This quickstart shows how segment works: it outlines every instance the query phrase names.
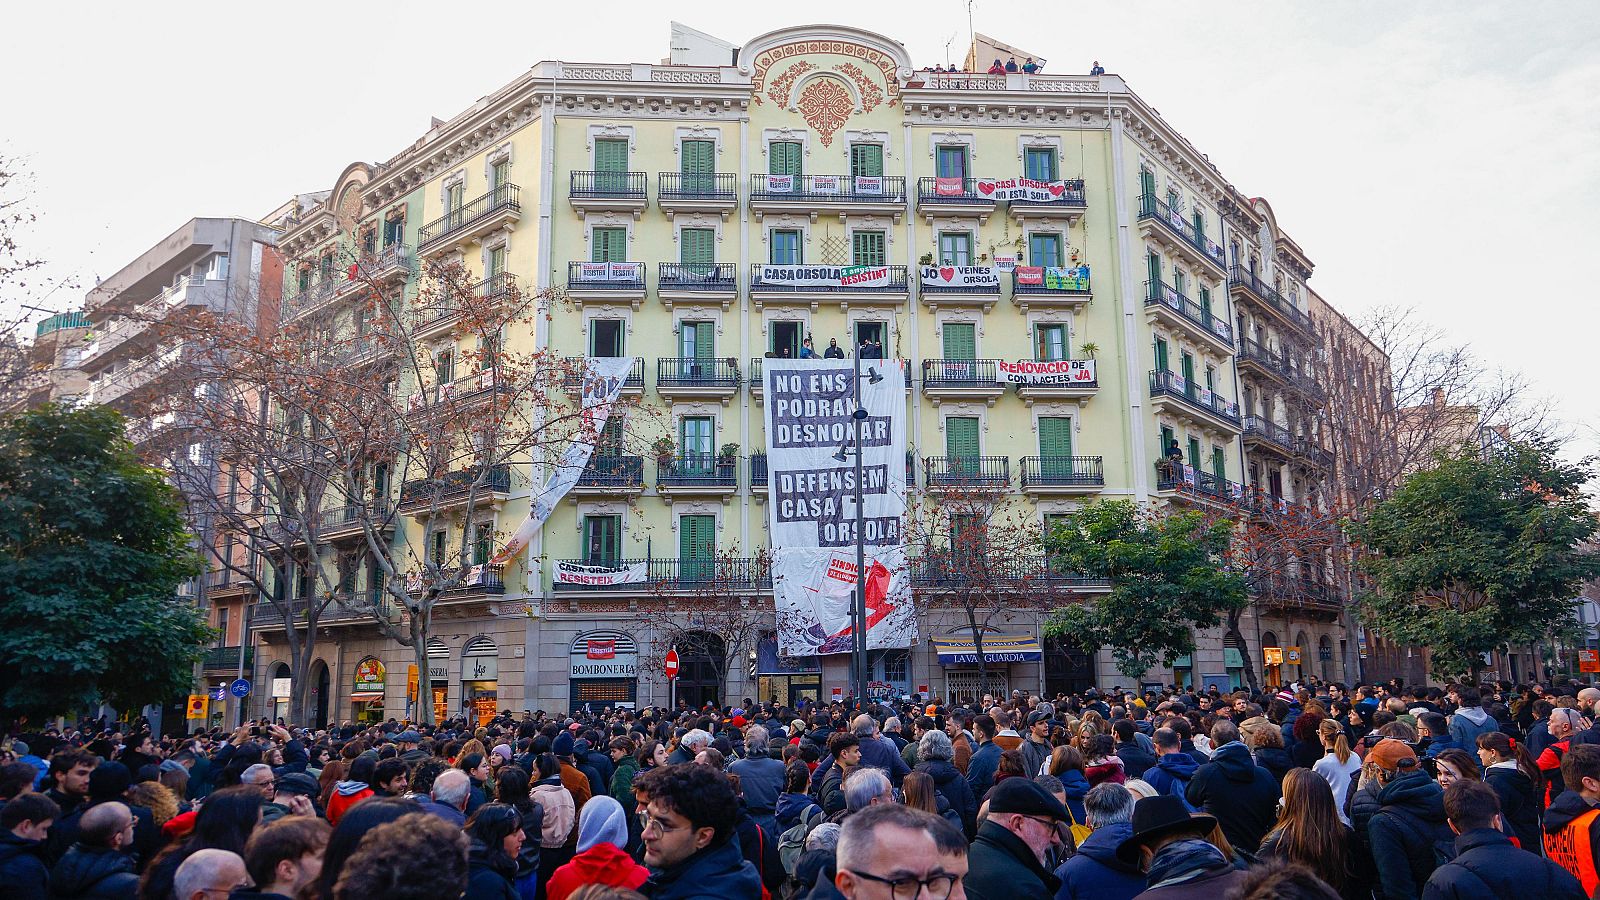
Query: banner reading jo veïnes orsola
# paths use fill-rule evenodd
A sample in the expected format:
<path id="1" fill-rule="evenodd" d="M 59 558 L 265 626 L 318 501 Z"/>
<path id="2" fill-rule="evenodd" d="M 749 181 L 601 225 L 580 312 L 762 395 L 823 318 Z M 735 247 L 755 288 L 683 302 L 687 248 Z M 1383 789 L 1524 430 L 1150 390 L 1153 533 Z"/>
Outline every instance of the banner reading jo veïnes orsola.
<path id="1" fill-rule="evenodd" d="M 768 359 L 764 361 L 766 428 L 769 477 L 769 519 L 774 587 L 780 651 L 793 657 L 848 652 L 852 641 L 851 596 L 857 581 L 854 436 L 854 361 L 829 359 Z M 868 416 L 862 423 L 862 531 L 866 551 L 868 648 L 910 647 L 916 640 L 916 623 L 905 556 L 906 477 L 905 381 L 902 367 L 894 360 L 862 360 L 861 403 Z M 874 384 L 868 371 L 880 376 Z"/>

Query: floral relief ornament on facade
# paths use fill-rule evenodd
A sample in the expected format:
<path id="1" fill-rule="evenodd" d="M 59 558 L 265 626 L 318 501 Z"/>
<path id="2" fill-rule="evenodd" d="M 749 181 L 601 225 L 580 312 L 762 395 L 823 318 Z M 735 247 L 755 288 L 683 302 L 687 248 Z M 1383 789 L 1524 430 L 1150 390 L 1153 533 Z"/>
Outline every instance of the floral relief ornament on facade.
<path id="1" fill-rule="evenodd" d="M 767 92 L 767 96 L 780 107 L 787 106 L 791 87 L 795 80 L 803 74 L 815 68 L 811 63 L 801 60 L 774 79 Z"/>
<path id="2" fill-rule="evenodd" d="M 845 125 L 854 109 L 854 101 L 848 89 L 836 78 L 826 77 L 813 80 L 802 90 L 797 107 L 806 121 L 818 134 L 822 146 L 829 147 L 835 133 Z"/>
<path id="3" fill-rule="evenodd" d="M 881 90 L 860 67 L 848 62 L 834 66 L 834 70 L 839 72 L 850 78 L 856 85 L 860 93 L 862 113 L 871 113 L 882 101 L 883 95 Z"/>

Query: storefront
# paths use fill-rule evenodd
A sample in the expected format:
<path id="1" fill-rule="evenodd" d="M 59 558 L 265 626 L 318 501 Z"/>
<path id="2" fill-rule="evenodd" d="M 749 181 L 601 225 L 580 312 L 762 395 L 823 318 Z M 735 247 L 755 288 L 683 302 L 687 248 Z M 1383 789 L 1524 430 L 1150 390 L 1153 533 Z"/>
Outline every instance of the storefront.
<path id="1" fill-rule="evenodd" d="M 428 693 L 434 708 L 434 722 L 441 722 L 447 718 L 449 681 L 448 674 L 449 649 L 442 640 L 435 638 L 430 640 L 427 647 L 428 681 Z"/>
<path id="2" fill-rule="evenodd" d="M 985 671 L 981 677 L 977 667 L 977 652 L 973 639 L 970 635 L 930 636 L 940 666 L 944 669 L 945 699 L 957 703 L 976 702 L 986 693 L 1001 698 L 1008 693 L 1011 685 L 1010 666 L 1016 663 L 1041 662 L 1044 655 L 1039 640 L 1033 636 L 1000 634 L 984 635 L 982 640 Z"/>
<path id="3" fill-rule="evenodd" d="M 1262 634 L 1263 683 L 1267 688 L 1278 689 L 1283 683 L 1284 648 L 1279 645 L 1278 639 L 1275 633 L 1269 631 Z"/>
<path id="4" fill-rule="evenodd" d="M 353 721 L 359 724 L 376 724 L 384 721 L 384 702 L 386 683 L 386 669 L 382 662 L 374 657 L 367 657 L 360 661 L 355 668 L 351 699 Z"/>
<path id="5" fill-rule="evenodd" d="M 618 631 L 600 630 L 578 635 L 570 646 L 569 696 L 571 711 L 576 712 L 583 710 L 598 711 L 607 707 L 634 709 L 637 703 L 638 649 L 633 637 Z"/>
<path id="6" fill-rule="evenodd" d="M 779 655 L 778 640 L 775 632 L 764 634 L 758 642 L 756 650 L 755 671 L 757 683 L 757 698 L 781 705 L 794 706 L 802 700 L 819 701 L 821 692 L 821 662 L 819 657 L 787 657 Z"/>
<path id="7" fill-rule="evenodd" d="M 1243 654 L 1240 648 L 1232 646 L 1223 646 L 1223 671 L 1219 672 L 1203 670 L 1196 676 L 1198 689 L 1207 690 L 1214 686 L 1221 692 L 1237 690 L 1244 686 L 1243 667 Z M 1180 665 L 1190 658 L 1186 656 L 1179 659 Z M 1187 672 L 1193 673 L 1194 669 L 1190 667 Z"/>
<path id="8" fill-rule="evenodd" d="M 498 647 L 490 637 L 480 636 L 467 643 L 462 652 L 462 706 L 468 717 L 480 725 L 485 725 L 497 715 L 498 683 Z"/>
<path id="9" fill-rule="evenodd" d="M 270 682 L 269 705 L 269 716 L 275 721 L 288 722 L 292 695 L 292 680 L 287 666 L 279 663 L 274 669 Z"/>

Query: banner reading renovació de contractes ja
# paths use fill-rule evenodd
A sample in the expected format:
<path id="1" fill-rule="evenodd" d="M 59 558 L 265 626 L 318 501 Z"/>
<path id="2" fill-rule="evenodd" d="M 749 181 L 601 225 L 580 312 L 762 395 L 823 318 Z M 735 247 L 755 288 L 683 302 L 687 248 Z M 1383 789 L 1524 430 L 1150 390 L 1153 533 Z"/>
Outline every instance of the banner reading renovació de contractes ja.
<path id="1" fill-rule="evenodd" d="M 997 367 L 998 381 L 1033 386 L 1050 386 L 1093 385 L 1096 381 L 1095 359 L 1074 359 L 1054 361 L 1022 361 L 1012 362 L 999 359 Z"/>
<path id="2" fill-rule="evenodd" d="M 848 652 L 852 641 L 851 598 L 857 580 L 854 436 L 854 361 L 825 359 L 766 359 L 764 365 L 766 428 L 770 496 L 768 501 L 774 589 L 780 647 L 785 656 L 801 656 Z M 916 640 L 916 624 L 905 557 L 905 385 L 902 367 L 895 361 L 862 360 L 861 404 L 868 416 L 862 423 L 862 528 L 867 567 L 865 598 L 869 648 L 910 647 Z"/>
<path id="3" fill-rule="evenodd" d="M 561 500 L 576 483 L 594 451 L 596 441 L 603 430 L 613 405 L 620 394 L 633 364 L 631 357 L 590 357 L 585 359 L 581 395 L 581 417 L 579 431 L 547 479 L 542 490 L 531 498 L 529 515 L 500 552 L 491 559 L 492 564 L 503 565 L 516 557 L 528 544 Z"/>

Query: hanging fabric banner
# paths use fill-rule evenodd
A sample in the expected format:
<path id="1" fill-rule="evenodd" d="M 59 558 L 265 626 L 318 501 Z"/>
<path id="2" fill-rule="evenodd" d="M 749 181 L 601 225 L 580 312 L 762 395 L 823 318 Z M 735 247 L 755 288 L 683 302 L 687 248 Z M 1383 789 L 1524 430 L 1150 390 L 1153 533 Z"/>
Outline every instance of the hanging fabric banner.
<path id="1" fill-rule="evenodd" d="M 852 641 L 851 598 L 857 582 L 855 545 L 858 526 L 865 547 L 868 648 L 909 647 L 916 639 L 916 624 L 905 557 L 905 518 L 906 512 L 904 371 L 900 364 L 878 365 L 863 359 L 859 404 L 868 414 L 861 422 L 862 510 L 855 510 L 855 361 L 767 359 L 764 366 L 772 570 L 779 640 L 784 655 L 803 656 L 849 652 Z"/>
<path id="2" fill-rule="evenodd" d="M 840 287 L 886 287 L 892 284 L 889 267 L 883 266 L 824 266 L 802 265 L 761 265 L 759 281 L 765 284 L 783 284 L 799 286 Z"/>
<path id="3" fill-rule="evenodd" d="M 884 191 L 884 180 L 882 176 L 855 176 L 853 180 L 854 194 L 882 195 Z"/>
<path id="4" fill-rule="evenodd" d="M 837 194 L 841 192 L 841 177 L 834 175 L 811 175 L 810 193 L 819 194 Z"/>
<path id="5" fill-rule="evenodd" d="M 965 179 L 961 177 L 936 177 L 935 182 L 935 196 L 960 196 L 966 193 Z"/>
<path id="6" fill-rule="evenodd" d="M 595 282 L 617 281 L 640 282 L 644 279 L 643 262 L 579 262 L 578 281 Z"/>
<path id="7" fill-rule="evenodd" d="M 930 265 L 921 267 L 920 279 L 922 286 L 981 288 L 999 288 L 999 271 L 993 266 L 956 266 L 948 265 L 934 266 Z"/>
<path id="8" fill-rule="evenodd" d="M 1066 181 L 1045 182 L 1024 178 L 1010 178 L 1008 179 L 980 179 L 976 181 L 977 193 L 983 197 L 1001 200 L 1019 200 L 1029 202 L 1051 202 L 1061 200 L 1069 195 Z"/>
<path id="9" fill-rule="evenodd" d="M 1095 359 L 1075 359 L 1055 361 L 1025 361 L 1011 362 L 1003 360 L 998 361 L 998 381 L 1034 386 L 1057 385 L 1075 385 L 1094 384 L 1096 380 Z"/>
<path id="10" fill-rule="evenodd" d="M 770 193 L 793 193 L 796 187 L 796 176 L 789 174 L 784 175 L 769 175 L 765 176 L 766 191 Z"/>
<path id="11" fill-rule="evenodd" d="M 579 430 L 546 480 L 542 490 L 533 496 L 528 517 L 507 542 L 504 548 L 489 561 L 495 565 L 504 565 L 521 553 L 548 518 L 555 507 L 577 482 L 594 451 L 596 442 L 604 429 L 612 407 L 620 394 L 634 362 L 629 357 L 590 357 L 585 359 L 581 398 L 581 417 Z"/>
<path id="12" fill-rule="evenodd" d="M 647 579 L 647 563 L 642 561 L 619 566 L 586 565 L 557 560 L 554 571 L 554 579 L 555 583 L 600 586 L 644 583 Z"/>

